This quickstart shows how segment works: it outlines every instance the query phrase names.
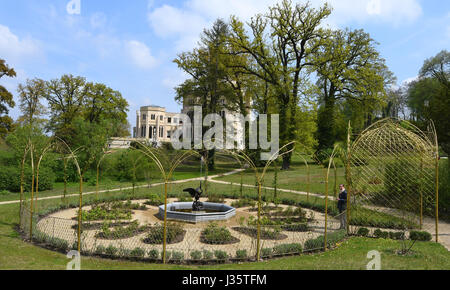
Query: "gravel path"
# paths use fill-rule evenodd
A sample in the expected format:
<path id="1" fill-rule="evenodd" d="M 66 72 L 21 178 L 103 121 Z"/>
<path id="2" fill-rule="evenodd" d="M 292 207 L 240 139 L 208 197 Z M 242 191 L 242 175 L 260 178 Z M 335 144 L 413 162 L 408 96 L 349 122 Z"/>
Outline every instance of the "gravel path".
<path id="1" fill-rule="evenodd" d="M 450 224 L 441 220 L 439 222 L 439 232 L 438 241 L 448 249 L 446 250 L 450 250 Z M 214 178 L 235 174 L 240 172 L 244 169 L 237 169 L 227 173 L 209 176 L 207 181 L 214 183 L 236 186 L 240 186 L 240 183 L 235 183 L 217 180 Z M 431 218 L 425 217 L 423 220 L 423 228 L 435 237 L 435 220 Z M 394 209 L 378 207 L 371 207 L 374 209 L 393 215 L 399 216 L 398 212 Z M 204 180 L 201 176 L 200 178 L 194 178 L 181 180 L 170 182 L 170 184 L 176 184 Z M 278 191 L 283 192 L 297 194 L 306 196 L 307 192 L 285 189 L 277 188 Z M 125 188 L 99 191 L 99 193 L 110 192 L 132 189 L 130 186 L 129 188 Z M 57 199 L 62 197 L 62 194 L 57 196 L 43 197 L 37 200 Z M 19 203 L 19 200 L 0 202 L 0 205 L 13 204 Z M 309 196 L 325 199 L 325 196 L 319 194 L 309 193 Z M 317 220 L 322 220 L 321 214 L 316 212 L 315 215 Z M 243 184 L 244 187 L 255 188 L 257 187 L 255 185 Z M 158 183 L 149 185 L 153 187 L 162 185 L 165 183 Z M 97 192 L 87 192 L 82 194 L 85 195 L 95 194 Z M 262 187 L 263 189 L 274 190 L 272 187 Z M 329 200 L 334 200 L 335 196 L 329 196 Z M 78 196 L 78 194 L 72 194 L 66 196 Z M 141 187 L 147 187 L 148 185 L 142 185 Z"/>

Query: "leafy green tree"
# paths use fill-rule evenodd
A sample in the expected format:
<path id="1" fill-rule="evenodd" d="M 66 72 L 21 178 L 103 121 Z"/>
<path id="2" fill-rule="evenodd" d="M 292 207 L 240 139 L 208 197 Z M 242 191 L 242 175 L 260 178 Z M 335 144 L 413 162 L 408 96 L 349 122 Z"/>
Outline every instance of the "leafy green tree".
<path id="1" fill-rule="evenodd" d="M 47 128 L 54 133 L 54 134 L 70 144 L 72 139 L 75 138 L 76 132 L 74 131 L 73 124 L 74 119 L 82 113 L 84 99 L 88 93 L 88 88 L 86 85 L 86 79 L 82 77 L 75 77 L 71 75 L 64 75 L 59 79 L 54 79 L 46 82 L 47 92 L 45 97 L 48 102 L 50 114 L 50 120 Z"/>
<path id="2" fill-rule="evenodd" d="M 19 119 L 19 122 L 23 122 L 27 124 L 32 124 L 36 121 L 39 121 L 39 117 L 46 113 L 46 109 L 40 101 L 45 97 L 47 88 L 45 81 L 37 78 L 31 80 L 27 80 L 25 84 L 19 84 L 17 90 L 19 94 L 19 105 L 22 115 Z"/>
<path id="3" fill-rule="evenodd" d="M 123 130 L 128 124 L 127 118 L 128 102 L 122 97 L 121 93 L 112 89 L 101 83 L 87 83 L 87 93 L 82 103 L 84 108 L 83 111 L 85 119 L 92 123 L 93 122 L 99 123 L 103 120 L 107 120 L 111 123 L 109 135 L 117 137 L 125 137 L 129 136 L 129 130 Z"/>
<path id="4" fill-rule="evenodd" d="M 118 137 L 129 136 L 129 125 L 127 120 L 128 102 L 122 97 L 121 93 L 110 88 L 103 84 L 95 83 L 88 83 L 84 77 L 75 77 L 71 75 L 63 75 L 60 79 L 56 79 L 46 82 L 47 88 L 45 97 L 49 103 L 50 111 L 50 120 L 47 128 L 57 136 L 61 138 L 71 146 L 73 145 L 79 133 L 74 126 L 74 120 L 80 117 L 92 124 L 94 123 L 106 125 L 108 137 Z"/>
<path id="5" fill-rule="evenodd" d="M 226 64 L 227 51 L 226 42 L 228 34 L 228 25 L 223 21 L 218 19 L 210 30 L 205 30 L 201 37 L 200 47 L 190 52 L 181 53 L 174 61 L 181 69 L 192 77 L 176 88 L 177 94 L 175 100 L 188 106 L 201 106 L 204 115 L 214 113 L 219 114 L 225 108 L 236 111 L 236 94 L 239 90 L 240 83 L 228 72 Z M 207 153 L 203 149 L 203 155 L 208 157 L 208 167 L 210 170 L 214 169 L 214 154 L 215 150 L 211 150 Z M 243 98 L 240 94 L 240 107 L 243 108 Z M 204 134 L 208 128 L 203 128 Z"/>
<path id="6" fill-rule="evenodd" d="M 420 71 L 419 79 L 409 84 L 407 95 L 407 102 L 411 112 L 411 119 L 419 125 L 422 129 L 426 129 L 429 120 L 433 120 L 435 125 L 439 143 L 443 150 L 450 155 L 450 132 L 448 129 L 450 126 L 450 90 L 449 86 L 450 82 L 450 52 L 443 50 L 435 56 L 424 61 L 424 64 Z"/>
<path id="7" fill-rule="evenodd" d="M 433 57 L 426 60 L 425 61 L 420 71 L 420 77 L 422 78 L 427 77 L 431 77 L 435 79 L 441 83 L 447 90 L 450 90 L 450 54 L 447 50 L 443 50 Z"/>
<path id="8" fill-rule="evenodd" d="M 375 43 L 368 33 L 361 30 L 345 30 L 328 31 L 329 35 L 323 42 L 319 50 L 310 59 L 317 65 L 313 68 L 318 74 L 318 86 L 321 90 L 320 97 L 320 105 L 318 120 L 318 150 L 332 148 L 337 139 L 336 119 L 339 112 L 337 102 L 349 100 L 365 109 L 366 121 L 370 118 L 370 114 L 377 108 L 377 104 L 383 103 L 386 98 L 385 85 L 393 81 L 392 73 L 390 73 L 375 47 Z"/>
<path id="9" fill-rule="evenodd" d="M 13 121 L 8 115 L 9 111 L 8 107 L 12 108 L 16 105 L 13 99 L 13 96 L 4 86 L 0 85 L 0 137 L 4 137 L 6 134 L 12 130 Z M 3 59 L 0 59 L 0 79 L 5 76 L 10 77 L 15 77 L 16 73 L 13 68 L 10 68 Z"/>
<path id="10" fill-rule="evenodd" d="M 103 156 L 105 145 L 108 141 L 108 126 L 107 121 L 104 120 L 99 123 L 91 122 L 87 121 L 80 117 L 76 117 L 73 122 L 73 130 L 78 133 L 76 135 L 72 140 L 73 151 L 77 150 L 76 155 L 78 163 L 79 163 L 82 177 L 93 165 L 98 160 Z"/>
<path id="11" fill-rule="evenodd" d="M 249 23 L 251 34 L 247 33 L 242 22 L 235 17 L 231 18 L 231 35 L 229 39 L 230 44 L 237 55 L 246 55 L 251 59 L 249 63 L 240 67 L 243 73 L 252 75 L 269 84 L 274 93 L 274 97 L 280 117 L 280 123 L 284 125 L 280 127 L 280 146 L 283 146 L 289 142 L 297 139 L 298 128 L 296 128 L 298 113 L 297 105 L 301 101 L 300 97 L 301 91 L 306 79 L 307 68 L 314 64 L 307 60 L 320 49 L 322 39 L 326 36 L 324 30 L 320 26 L 323 20 L 328 17 L 332 10 L 326 4 L 318 9 L 312 8 L 309 3 L 293 5 L 290 1 L 285 0 L 278 4 L 269 8 L 269 12 L 264 15 L 256 15 Z M 282 168 L 287 170 L 290 166 L 291 154 L 284 154 Z"/>

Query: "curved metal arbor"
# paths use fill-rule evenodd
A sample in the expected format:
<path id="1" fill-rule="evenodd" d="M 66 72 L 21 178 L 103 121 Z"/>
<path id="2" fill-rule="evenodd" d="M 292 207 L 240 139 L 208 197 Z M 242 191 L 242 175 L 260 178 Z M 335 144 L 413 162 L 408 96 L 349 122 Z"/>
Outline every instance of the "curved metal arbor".
<path id="1" fill-rule="evenodd" d="M 406 230 L 416 228 L 432 230 L 432 222 L 424 223 L 424 216 L 438 218 L 437 205 L 437 177 L 436 166 L 438 157 L 436 133 L 433 131 L 426 134 L 409 122 L 393 119 L 384 119 L 374 124 L 361 133 L 350 149 L 348 162 L 349 170 L 347 178 L 351 187 L 350 212 L 352 212 L 350 224 L 355 225 L 362 224 L 370 214 L 370 220 L 377 220 L 373 227 Z M 392 214 L 395 218 L 389 218 L 386 213 Z M 435 226 L 437 241 L 437 222 Z"/>

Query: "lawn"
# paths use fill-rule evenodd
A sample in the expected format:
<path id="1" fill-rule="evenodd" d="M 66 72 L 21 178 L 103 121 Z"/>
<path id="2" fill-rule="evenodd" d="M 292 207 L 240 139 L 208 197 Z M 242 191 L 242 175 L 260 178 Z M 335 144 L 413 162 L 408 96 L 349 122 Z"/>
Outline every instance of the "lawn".
<path id="1" fill-rule="evenodd" d="M 89 257 L 82 258 L 82 269 L 231 269 L 235 270 L 280 269 L 365 269 L 368 262 L 367 253 L 372 250 L 378 250 L 381 254 L 382 269 L 450 269 L 450 253 L 443 246 L 430 242 L 419 242 L 414 246 L 412 256 L 399 256 L 394 252 L 401 248 L 401 242 L 392 240 L 357 238 L 351 238 L 341 244 L 337 249 L 318 254 L 286 257 L 263 262 L 253 263 L 210 265 L 177 265 L 171 264 L 167 265 L 104 259 Z M 65 269 L 68 260 L 65 255 L 35 246 L 23 241 L 16 230 L 18 219 L 18 204 L 0 205 L 0 269 Z M 239 187 L 234 187 L 231 193 L 229 186 L 217 184 L 210 184 L 210 194 L 219 194 L 227 189 L 228 194 L 239 194 Z M 169 190 L 172 195 L 179 194 L 184 187 L 197 186 L 197 182 L 170 185 Z M 135 194 L 161 193 L 162 187 L 142 188 L 137 190 Z M 60 199 L 40 201 L 40 208 L 50 207 L 61 203 Z M 288 193 L 280 193 L 280 197 L 292 198 L 299 201 L 305 199 L 306 197 Z M 245 195 L 255 194 L 255 188 L 243 188 Z M 105 197 L 114 193 L 103 193 L 99 197 Z M 70 197 L 69 202 L 75 202 L 77 197 Z M 84 199 L 89 200 L 95 196 L 89 196 Z M 324 200 L 314 199 L 316 203 Z M 268 196 L 274 192 L 266 192 Z"/>
<path id="2" fill-rule="evenodd" d="M 199 164 L 183 164 L 174 171 L 171 181 L 195 178 L 201 177 Z M 98 191 L 132 187 L 132 183 L 129 181 L 115 181 L 108 179 L 100 179 Z M 228 162 L 222 162 L 218 161 L 215 170 L 209 172 L 209 175 L 214 175 L 229 172 L 237 168 L 236 164 Z M 59 195 L 63 195 L 64 183 L 60 182 L 55 182 L 52 190 L 40 191 L 39 193 L 39 197 L 46 197 Z M 21 195 L 18 193 L 7 193 L 5 194 L 0 194 L 0 202 L 4 201 L 19 200 Z M 79 192 L 79 183 L 75 182 L 71 182 L 67 184 L 67 194 L 75 194 Z M 83 192 L 92 192 L 96 191 L 96 187 L 95 182 L 83 182 Z M 157 178 L 152 178 L 150 182 L 142 181 L 137 182 L 135 186 L 140 186 L 149 184 L 164 182 L 160 177 Z M 24 192 L 25 198 L 29 198 L 31 194 L 28 192 Z M 156 171 L 155 176 L 159 175 Z"/>
<path id="3" fill-rule="evenodd" d="M 382 269 L 450 269 L 450 253 L 442 245 L 431 242 L 419 242 L 414 246 L 412 255 L 407 256 L 398 256 L 395 251 L 401 248 L 401 242 L 391 240 L 360 238 L 351 238 L 344 242 L 336 249 L 323 253 L 280 258 L 268 261 L 253 263 L 210 265 L 165 265 L 128 261 L 112 260 L 89 257 L 82 258 L 82 269 L 231 269 L 235 270 L 280 269 L 364 269 L 369 261 L 366 254 L 372 250 L 378 250 L 381 254 Z M 0 205 L 0 269 L 65 269 L 68 260 L 65 255 L 35 246 L 23 241 L 16 229 L 18 221 L 18 203 L 8 205 Z M 240 197 L 241 189 L 239 185 L 232 186 L 210 183 L 208 185 L 208 195 L 221 195 L 225 193 L 229 196 Z M 293 188 L 289 180 L 302 175 L 302 165 L 296 163 L 291 171 L 279 173 L 279 188 Z M 279 199 L 291 199 L 297 202 L 307 202 L 319 206 L 324 206 L 324 199 L 311 197 L 308 202 L 306 196 L 291 193 L 277 192 Z M 182 189 L 189 187 L 197 187 L 199 182 L 188 182 L 186 183 L 169 185 L 169 194 L 173 196 L 183 194 Z M 162 194 L 163 186 L 137 188 L 135 194 L 141 196 L 153 193 Z M 39 201 L 39 208 L 43 209 L 60 204 L 62 200 L 56 199 Z M 256 188 L 243 187 L 242 195 L 256 197 Z M 53 191 L 43 192 L 41 196 L 60 195 L 62 186 L 58 185 Z M 181 179 L 199 176 L 194 170 L 186 169 Z M 254 176 L 248 171 L 244 176 L 244 183 L 254 184 Z M 264 200 L 270 200 L 274 194 L 273 190 L 263 189 Z M 240 183 L 240 174 L 222 178 L 236 183 Z M 100 194 L 100 198 L 119 194 L 116 192 L 106 192 Z M 269 181 L 273 176 L 273 171 L 269 171 L 266 180 L 266 185 L 271 186 Z M 77 193 L 77 184 L 72 184 L 69 193 Z M 87 185 L 84 191 L 94 191 L 95 187 Z M 77 202 L 77 196 L 68 198 L 68 202 Z M 88 194 L 83 200 L 87 201 L 96 197 Z M 103 189 L 112 188 L 112 185 L 101 184 Z M 230 167 L 224 169 L 213 174 L 230 171 Z M 316 166 L 316 172 L 325 172 L 322 168 Z M 324 185 L 318 181 L 315 186 L 318 188 Z M 301 190 L 302 183 L 298 182 L 296 186 Z M 335 203 L 330 201 L 331 208 L 335 208 Z M 123 188 L 132 184 L 122 183 Z"/>
<path id="4" fill-rule="evenodd" d="M 351 238 L 341 244 L 338 248 L 324 253 L 281 258 L 263 262 L 253 263 L 210 265 L 167 265 L 103 259 L 88 257 L 82 258 L 81 269 L 204 269 L 221 270 L 225 269 L 242 270 L 254 270 L 259 269 L 264 270 L 275 269 L 279 270 L 310 269 L 364 269 L 369 261 L 366 256 L 369 251 L 376 250 L 381 253 L 381 269 L 450 269 L 450 253 L 442 245 L 431 242 L 418 242 L 413 248 L 413 254 L 408 256 L 399 256 L 394 252 L 402 247 L 399 241 L 361 238 Z M 18 205 L 2 205 L 0 209 L 0 269 L 64 269 L 69 260 L 65 255 L 35 246 L 21 240 L 16 230 Z"/>
<path id="5" fill-rule="evenodd" d="M 274 165 L 268 168 L 264 177 L 263 185 L 269 187 L 274 187 L 275 183 L 275 171 L 277 176 L 277 187 L 281 189 L 287 189 L 308 192 L 308 171 L 305 163 L 296 156 L 293 156 L 290 170 L 276 170 Z M 308 165 L 309 169 L 310 181 L 309 192 L 321 194 L 325 194 L 325 177 L 327 172 L 327 168 L 309 161 Z M 334 195 L 334 187 L 336 183 L 336 191 L 339 184 L 345 184 L 345 171 L 343 167 L 338 167 L 336 173 L 336 182 L 334 168 L 330 168 L 329 179 L 329 194 Z M 255 173 L 253 169 L 247 169 L 242 175 L 242 180 L 244 184 L 256 184 Z M 237 183 L 241 183 L 241 175 L 239 174 L 216 178 L 219 180 Z M 263 171 L 260 167 L 258 170 Z M 277 165 L 279 168 L 280 164 Z"/>

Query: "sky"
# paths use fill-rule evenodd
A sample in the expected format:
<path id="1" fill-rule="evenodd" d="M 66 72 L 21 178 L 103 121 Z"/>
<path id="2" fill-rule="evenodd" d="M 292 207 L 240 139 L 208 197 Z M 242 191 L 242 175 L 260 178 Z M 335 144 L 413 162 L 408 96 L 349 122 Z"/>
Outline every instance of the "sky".
<path id="1" fill-rule="evenodd" d="M 17 78 L 0 78 L 0 83 L 13 93 L 17 103 L 17 85 L 35 77 L 47 80 L 58 78 L 64 74 L 81 75 L 91 82 L 101 82 L 122 93 L 129 103 L 130 107 L 128 118 L 131 125 L 135 126 L 136 112 L 140 107 L 152 104 L 165 107 L 170 112 L 180 112 L 181 106 L 175 102 L 175 88 L 188 77 L 172 62 L 179 53 L 193 49 L 196 45 L 203 30 L 210 27 L 217 18 L 228 20 L 231 14 L 246 22 L 257 13 L 266 13 L 268 7 L 278 2 L 273 0 L 136 0 L 130 1 L 106 0 L 0 0 L 0 57 L 16 70 Z M 417 75 L 425 59 L 433 56 L 443 49 L 450 50 L 450 0 L 327 0 L 334 10 L 324 25 L 334 28 L 364 29 L 379 43 L 377 47 L 388 66 L 398 79 L 398 83 L 413 80 Z M 20 114 L 18 105 L 9 112 L 15 120 Z M 324 0 L 309 0 L 314 7 L 323 6 Z"/>

